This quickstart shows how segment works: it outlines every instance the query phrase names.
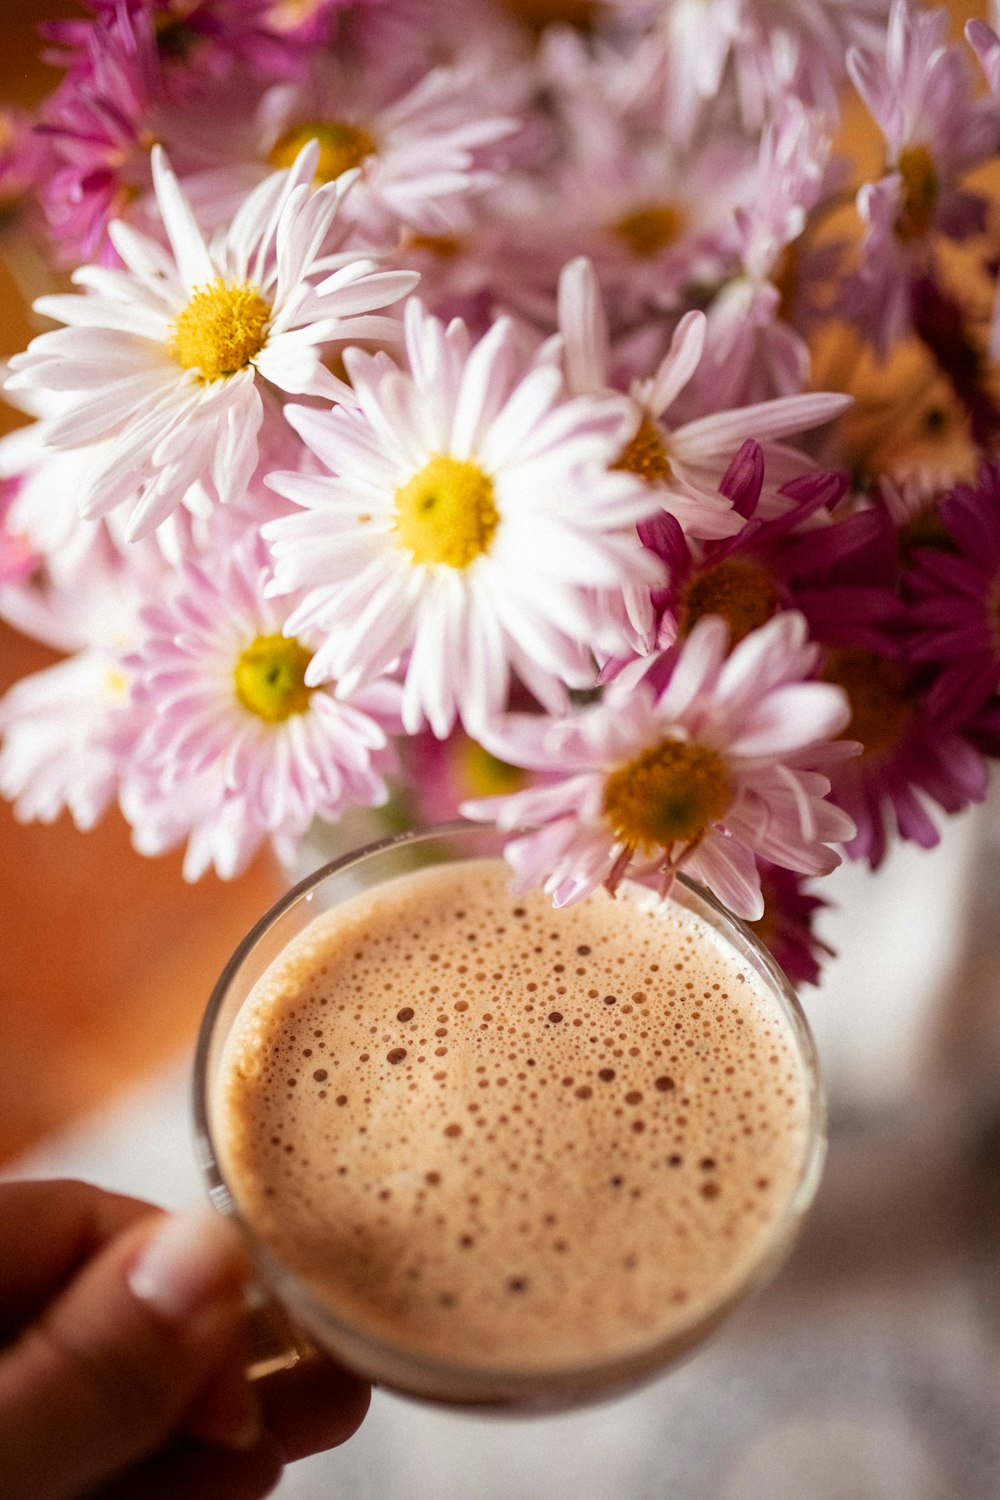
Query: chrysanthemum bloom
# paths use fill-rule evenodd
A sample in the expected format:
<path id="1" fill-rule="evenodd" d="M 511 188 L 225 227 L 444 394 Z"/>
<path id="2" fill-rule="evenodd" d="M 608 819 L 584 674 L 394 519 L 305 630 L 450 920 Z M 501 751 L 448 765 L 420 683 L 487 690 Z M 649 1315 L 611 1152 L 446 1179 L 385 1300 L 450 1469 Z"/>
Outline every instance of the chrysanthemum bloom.
<path id="1" fill-rule="evenodd" d="M 305 83 L 280 83 L 265 91 L 249 120 L 245 98 L 233 98 L 239 112 L 210 144 L 215 165 L 189 179 L 188 189 L 213 222 L 223 222 L 234 192 L 241 196 L 275 168 L 291 166 L 307 143 L 314 142 L 317 150 L 313 171 L 316 184 L 332 184 L 348 172 L 356 173 L 356 184 L 344 211 L 369 243 L 392 248 L 403 226 L 428 234 L 451 233 L 465 222 L 461 202 L 496 179 L 483 156 L 484 150 L 516 131 L 518 121 L 484 110 L 473 79 L 455 67 L 433 67 L 415 85 L 410 71 L 382 60 L 377 67 L 360 68 L 347 58 L 326 54 L 316 57 Z M 177 138 L 184 142 L 183 122 L 177 121 Z"/>
<path id="2" fill-rule="evenodd" d="M 509 762 L 552 775 L 552 782 L 506 797 L 464 804 L 464 814 L 507 830 L 538 828 L 509 842 L 505 852 L 522 889 L 543 884 L 558 907 L 576 900 L 603 884 L 613 891 L 624 877 L 656 882 L 665 891 L 680 867 L 707 885 L 737 915 L 757 921 L 764 912 L 756 856 L 804 874 L 829 873 L 840 861 L 830 845 L 852 836 L 853 823 L 824 799 L 830 782 L 817 768 L 838 752 L 829 742 L 844 727 L 848 712 L 843 693 L 808 679 L 819 658 L 800 615 L 786 612 L 746 638 L 729 656 L 726 625 L 714 616 L 700 621 L 677 656 L 667 685 L 658 692 L 642 679 L 617 678 L 601 703 L 562 721 L 520 719 L 490 742 Z"/>
<path id="3" fill-rule="evenodd" d="M 728 408 L 799 393 L 809 384 L 810 354 L 803 335 L 819 316 L 817 288 L 828 285 L 839 265 L 840 246 L 835 242 L 807 248 L 803 236 L 810 213 L 822 196 L 829 196 L 830 125 L 824 116 L 806 110 L 797 98 L 784 99 L 763 132 L 751 195 L 735 209 L 738 265 L 708 306 L 705 354 L 688 392 L 696 391 L 706 410 Z"/>
<path id="4" fill-rule="evenodd" d="M 917 549 L 905 583 L 909 598 L 910 650 L 913 660 L 936 666 L 940 673 L 926 695 L 932 711 L 960 729 L 1000 687 L 1000 462 L 993 460 L 982 465 L 976 485 L 957 485 L 941 503 L 936 514 L 944 532 L 940 546 Z"/>
<path id="5" fill-rule="evenodd" d="M 806 889 L 804 877 L 765 861 L 758 861 L 764 904 L 764 916 L 750 924 L 760 941 L 769 951 L 793 985 L 819 983 L 822 962 L 835 953 L 813 930 L 813 922 L 817 913 L 827 908 L 829 903 Z"/>
<path id="6" fill-rule="evenodd" d="M 410 733 L 427 721 L 439 738 L 449 734 L 457 716 L 472 734 L 506 706 L 512 671 L 544 705 L 560 710 L 568 687 L 590 686 L 594 670 L 588 645 L 599 623 L 586 589 L 621 589 L 629 580 L 656 581 L 660 568 L 640 545 L 633 526 L 657 504 L 639 479 L 608 468 L 628 429 L 630 415 L 619 397 L 566 399 L 559 370 L 524 357 L 512 323 L 500 319 L 476 345 L 459 321 L 445 327 L 411 298 L 404 317 L 410 373 L 399 370 L 388 357 L 348 350 L 344 357 L 359 408 L 324 412 L 293 406 L 288 417 L 330 475 L 279 473 L 267 481 L 303 509 L 263 528 L 276 560 L 276 589 L 306 593 L 286 627 L 326 634 L 306 677 L 312 683 L 331 675 L 352 689 L 406 660 L 403 721 Z"/>
<path id="7" fill-rule="evenodd" d="M 147 28 L 169 72 L 182 74 L 182 92 L 194 73 L 203 78 L 216 76 L 235 60 L 257 66 L 273 76 L 281 76 L 301 60 L 300 48 L 314 36 L 297 37 L 296 16 L 287 16 L 288 25 L 281 25 L 281 13 L 285 8 L 304 16 L 303 0 L 290 0 L 286 7 L 277 0 L 80 0 L 94 16 L 96 21 L 73 19 L 43 22 L 42 34 L 59 48 L 53 60 L 87 78 L 90 45 L 123 19 Z"/>
<path id="8" fill-rule="evenodd" d="M 735 102 L 748 128 L 759 128 L 775 102 L 794 94 L 806 104 L 836 114 L 845 53 L 851 42 L 872 40 L 881 21 L 885 0 L 710 0 L 696 4 L 670 4 L 663 8 L 671 65 L 666 92 L 668 128 L 684 137 L 692 132 L 706 109 L 721 96 Z"/>
<path id="9" fill-rule="evenodd" d="M 866 226 L 860 269 L 842 288 L 841 309 L 863 329 L 883 354 L 910 328 L 909 287 L 913 278 L 929 270 L 929 239 L 936 233 L 960 241 L 985 229 L 986 200 L 958 185 L 962 174 L 990 158 L 1000 143 L 1000 120 L 993 102 L 976 97 L 966 53 L 948 42 L 949 14 L 944 8 L 928 12 L 912 9 L 907 0 L 893 0 L 882 54 L 851 49 L 847 66 L 856 88 L 885 135 L 888 174 L 863 186 L 858 195 L 858 210 Z"/>
<path id="10" fill-rule="evenodd" d="M 40 131 L 49 143 L 56 168 L 39 181 L 39 191 L 51 232 L 66 262 L 95 261 L 101 264 L 117 264 L 117 255 L 107 233 L 112 220 L 124 216 L 132 202 L 150 188 L 150 147 L 158 132 L 158 111 L 165 101 L 165 86 L 150 18 L 134 8 L 106 5 L 98 23 L 84 20 L 52 23 L 50 34 L 63 48 L 56 59 L 69 70 L 68 75 L 42 105 Z"/>
<path id="11" fill-rule="evenodd" d="M 324 368 L 321 357 L 331 340 L 390 336 L 399 327 L 395 320 L 367 315 L 403 297 L 416 283 L 413 273 L 380 271 L 372 260 L 349 254 L 320 256 L 350 179 L 310 192 L 317 147 L 306 147 L 291 169 L 273 174 L 248 198 L 226 234 L 208 246 L 160 149 L 153 150 L 153 180 L 171 252 L 118 221 L 110 233 L 126 269 L 83 268 L 74 276 L 87 292 L 40 298 L 36 309 L 70 326 L 43 334 L 10 362 L 10 388 L 67 392 L 68 410 L 49 427 L 48 443 L 60 448 L 79 448 L 110 439 L 105 459 L 92 467 L 80 505 L 86 517 L 102 516 L 143 489 L 129 520 L 128 537 L 140 537 L 163 522 L 197 484 L 224 504 L 242 494 L 258 462 L 258 432 L 268 409 L 271 420 L 280 419 L 280 394 L 332 396 L 350 392 Z"/>
<path id="12" fill-rule="evenodd" d="M 662 46 L 651 36 L 620 54 L 616 48 L 595 49 L 571 32 L 558 31 L 540 51 L 539 79 L 556 132 L 556 147 L 533 182 L 538 195 L 535 234 L 554 275 L 571 255 L 586 255 L 594 264 L 616 318 L 633 326 L 653 308 L 672 310 L 680 306 L 691 284 L 713 286 L 725 277 L 738 251 L 732 212 L 747 196 L 753 179 L 754 149 L 750 141 L 727 123 L 683 146 L 661 128 L 659 103 L 663 88 Z"/>
<path id="13" fill-rule="evenodd" d="M 785 446 L 780 440 L 831 420 L 850 405 L 850 398 L 834 393 L 819 392 L 790 396 L 702 416 L 672 427 L 665 418 L 697 369 L 704 350 L 706 321 L 704 313 L 692 310 L 680 320 L 667 353 L 650 379 L 632 381 L 629 393 L 633 415 L 631 436 L 615 460 L 615 468 L 641 477 L 660 506 L 678 520 L 687 535 L 701 540 L 723 537 L 739 531 L 742 521 L 720 492 L 720 484 L 733 457 L 748 438 L 761 444 L 767 466 L 760 514 L 772 515 L 790 508 L 780 495 L 780 486 L 811 468 L 810 460 Z M 607 391 L 609 382 L 609 334 L 600 291 L 592 265 L 582 258 L 567 265 L 560 280 L 560 325 L 565 347 L 564 357 L 570 388 L 578 392 Z"/>
<path id="14" fill-rule="evenodd" d="M 988 768 L 981 754 L 945 720 L 932 715 L 922 689 L 922 675 L 907 666 L 898 647 L 887 641 L 881 651 L 844 647 L 829 650 L 824 657 L 824 679 L 844 689 L 851 704 L 845 737 L 862 745 L 860 756 L 831 766 L 831 798 L 852 817 L 858 832 L 845 846 L 849 857 L 867 860 L 873 870 L 879 868 L 895 835 L 929 849 L 940 840 L 934 807 L 952 815 L 984 797 L 988 786 Z"/>
<path id="15" fill-rule="evenodd" d="M 659 621 L 657 644 L 661 649 L 687 637 L 700 619 L 712 613 L 725 621 L 732 647 L 783 609 L 794 609 L 804 615 L 816 640 L 839 639 L 846 629 L 849 644 L 879 649 L 886 626 L 900 619 L 903 607 L 885 587 L 871 586 L 863 576 L 840 576 L 836 565 L 870 549 L 892 544 L 891 529 L 884 515 L 872 509 L 833 519 L 830 513 L 848 489 L 847 475 L 823 472 L 805 475 L 782 488 L 791 508 L 782 515 L 763 521 L 756 513 L 764 466 L 763 451 L 749 440 L 740 450 L 723 479 L 722 490 L 746 520 L 738 535 L 716 542 L 693 546 L 679 532 L 648 540 L 665 564 L 670 582 L 655 595 Z"/>
<path id="16" fill-rule="evenodd" d="M 47 441 L 49 426 L 65 409 L 67 403 L 60 393 L 37 390 L 7 395 L 9 403 L 37 419 L 0 436 L 0 480 L 10 486 L 10 509 L 7 517 L 8 525 L 46 558 L 47 565 L 58 577 L 70 579 L 102 529 L 101 521 L 86 521 L 80 516 L 79 501 L 90 464 L 100 461 L 104 447 L 98 444 L 85 451 L 63 451 L 50 447 Z"/>
<path id="17" fill-rule="evenodd" d="M 19 820 L 51 822 L 67 809 L 80 829 L 91 829 L 114 801 L 129 763 L 137 729 L 124 656 L 134 642 L 139 602 L 162 587 L 162 569 L 158 551 L 139 545 L 127 568 L 111 546 L 94 546 L 70 587 L 37 587 L 10 585 L 3 590 L 3 617 L 53 648 L 68 653 L 63 661 L 18 680 L 0 701 L 0 793 L 12 801 Z"/>
<path id="18" fill-rule="evenodd" d="M 241 807 L 240 858 L 228 861 L 228 873 L 242 866 L 265 837 L 300 839 L 316 816 L 334 822 L 349 806 L 380 806 L 389 796 L 383 776 L 396 765 L 387 734 L 398 728 L 399 686 L 383 680 L 346 695 L 332 681 L 310 687 L 305 680 L 314 653 L 309 638 L 284 633 L 288 601 L 267 600 L 264 593 L 271 576 L 264 544 L 252 533 L 236 548 L 202 565 L 188 564 L 168 601 L 144 609 L 139 620 L 147 635 L 126 664 L 134 680 L 134 700 L 148 722 L 133 759 L 138 770 L 125 801 L 126 814 L 140 831 L 167 821 L 186 824 L 176 835 L 188 834 L 209 807 L 226 824 L 231 799 L 238 799 Z M 185 805 L 186 793 L 197 785 L 200 793 Z"/>

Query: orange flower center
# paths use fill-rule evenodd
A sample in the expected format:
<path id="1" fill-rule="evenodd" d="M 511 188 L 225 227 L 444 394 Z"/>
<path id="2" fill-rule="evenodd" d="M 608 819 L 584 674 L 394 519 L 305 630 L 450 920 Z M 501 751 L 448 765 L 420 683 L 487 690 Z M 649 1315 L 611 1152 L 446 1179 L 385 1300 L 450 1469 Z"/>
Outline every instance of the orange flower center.
<path id="1" fill-rule="evenodd" d="M 695 844 L 704 836 L 711 824 L 721 819 L 732 802 L 732 791 L 725 761 L 713 748 L 666 738 L 610 774 L 605 785 L 603 812 L 618 842 L 645 855 L 679 844 Z"/>
<path id="2" fill-rule="evenodd" d="M 730 649 L 770 619 L 777 610 L 778 600 L 772 579 L 763 567 L 746 559 L 731 557 L 695 575 L 685 592 L 679 626 L 682 636 L 688 635 L 698 620 L 707 615 L 720 615 L 728 624 Z"/>
<path id="3" fill-rule="evenodd" d="M 904 672 L 897 663 L 870 651 L 854 648 L 830 650 L 823 671 L 824 680 L 844 688 L 849 701 L 851 717 L 840 738 L 860 741 L 864 757 L 876 756 L 891 748 L 899 741 L 914 709 L 905 691 L 906 681 Z"/>

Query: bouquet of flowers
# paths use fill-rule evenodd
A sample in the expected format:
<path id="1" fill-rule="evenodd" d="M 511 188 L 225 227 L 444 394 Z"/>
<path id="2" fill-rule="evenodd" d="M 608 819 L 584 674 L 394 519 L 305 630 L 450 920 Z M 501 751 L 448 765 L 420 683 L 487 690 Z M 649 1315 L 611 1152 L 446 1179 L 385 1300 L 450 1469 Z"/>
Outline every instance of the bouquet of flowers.
<path id="1" fill-rule="evenodd" d="M 145 854 L 185 845 L 185 875 L 236 875 L 266 840 L 289 857 L 310 829 L 362 806 L 414 823 L 461 811 L 509 830 L 508 856 L 522 885 L 544 884 L 560 905 L 628 876 L 664 890 L 682 866 L 763 934 L 794 979 L 815 979 L 822 946 L 809 929 L 820 900 L 805 883 L 849 857 L 878 866 L 895 838 L 934 845 L 941 817 L 983 797 L 1000 736 L 1000 414 L 994 378 L 1000 323 L 989 170 L 1000 154 L 1000 38 L 991 26 L 900 0 L 344 0 L 85 0 L 79 18 L 45 27 L 44 46 L 61 79 L 30 118 L 6 111 L 1 164 L 4 248 L 44 255 L 54 289 L 34 303 L 45 330 L 8 363 L 3 393 L 31 419 L 0 442 L 0 614 L 66 654 L 58 665 L 18 681 L 0 704 L 0 787 L 22 818 L 52 820 L 65 809 L 85 829 L 117 802 Z"/>

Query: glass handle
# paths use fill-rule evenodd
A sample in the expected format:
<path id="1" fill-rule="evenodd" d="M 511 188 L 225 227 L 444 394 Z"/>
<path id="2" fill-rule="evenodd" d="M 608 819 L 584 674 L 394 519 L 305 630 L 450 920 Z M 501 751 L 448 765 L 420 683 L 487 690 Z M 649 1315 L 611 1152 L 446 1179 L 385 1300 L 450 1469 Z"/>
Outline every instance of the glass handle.
<path id="1" fill-rule="evenodd" d="M 249 1290 L 247 1302 L 248 1354 L 246 1366 L 247 1379 L 256 1380 L 291 1368 L 314 1352 L 313 1347 L 294 1325 L 281 1305 L 263 1287 L 256 1285 Z"/>

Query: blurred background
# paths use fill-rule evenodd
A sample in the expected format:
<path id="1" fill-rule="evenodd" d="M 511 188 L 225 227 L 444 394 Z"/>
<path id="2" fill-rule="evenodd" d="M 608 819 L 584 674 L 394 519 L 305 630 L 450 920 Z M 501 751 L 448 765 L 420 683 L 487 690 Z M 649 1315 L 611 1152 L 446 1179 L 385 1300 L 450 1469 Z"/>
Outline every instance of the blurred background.
<path id="1" fill-rule="evenodd" d="M 1000 834 L 1000 805 L 986 805 L 949 823 L 941 848 L 929 854 L 898 847 L 877 879 L 856 867 L 837 874 L 823 890 L 835 904 L 820 930 L 841 956 L 803 1001 L 818 1039 L 831 1105 L 831 1158 L 816 1208 L 793 1259 L 776 1283 L 705 1351 L 643 1392 L 590 1412 L 538 1422 L 452 1416 L 379 1394 L 366 1428 L 342 1451 L 295 1466 L 278 1493 L 302 1499 L 343 1493 L 362 1500 L 745 1500 L 986 1500 L 1000 1495 Z M 112 815 L 84 836 L 65 817 L 51 827 L 17 825 L 0 803 L 0 1174 L 78 1175 L 173 1206 L 200 1196 L 188 1124 L 187 1073 L 196 1024 L 215 978 L 239 938 L 289 880 L 264 859 L 238 881 L 184 885 L 179 858 L 142 859 L 132 851 L 124 823 Z M 0 100 L 27 105 L 55 82 L 37 58 L 36 21 L 75 13 L 72 4 L 4 0 Z M 16 283 L 0 255 L 0 354 L 11 355 L 35 332 L 21 291 L 32 267 L 18 266 Z M 0 689 L 55 658 L 0 624 Z M 2 431 L 21 419 L 0 406 Z"/>
<path id="2" fill-rule="evenodd" d="M 150 862 L 133 853 L 125 823 L 111 815 L 88 837 L 77 833 L 67 816 L 51 827 L 17 825 L 6 802 L 0 805 L 0 903 L 4 953 L 0 997 L 0 1161 L 6 1161 L 106 1099 L 187 1043 L 218 970 L 247 926 L 277 890 L 277 873 L 261 866 L 230 886 L 211 877 L 195 888 L 182 882 L 179 857 Z M 0 57 L 0 99 L 6 105 L 28 106 L 53 87 L 60 75 L 39 61 L 38 21 L 81 13 L 77 7 L 48 0 L 4 0 Z M 16 353 L 37 330 L 21 291 L 33 268 L 17 264 L 17 283 L 0 253 L 0 357 Z M 52 664 L 56 655 L 0 623 L 0 693 L 24 674 Z M 26 419 L 0 402 L 0 432 Z"/>

